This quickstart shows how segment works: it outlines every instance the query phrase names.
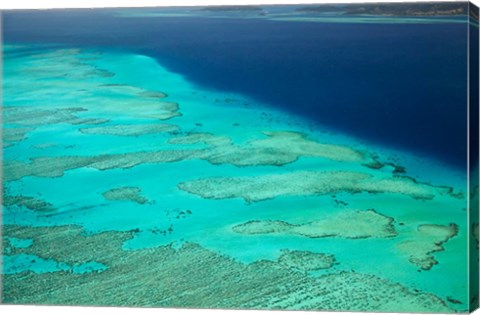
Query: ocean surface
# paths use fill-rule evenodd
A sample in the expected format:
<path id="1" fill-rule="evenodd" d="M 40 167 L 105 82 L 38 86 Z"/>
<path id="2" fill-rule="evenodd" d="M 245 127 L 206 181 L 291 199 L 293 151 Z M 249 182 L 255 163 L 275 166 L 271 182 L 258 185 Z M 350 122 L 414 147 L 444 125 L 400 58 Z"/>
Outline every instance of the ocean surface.
<path id="1" fill-rule="evenodd" d="M 272 14 L 265 17 L 239 12 L 219 14 L 192 9 L 141 9 L 3 11 L 3 299 L 6 303 L 189 307 L 438 312 L 457 312 L 469 309 L 467 241 L 471 232 L 467 219 L 467 17 L 396 18 L 374 17 L 321 17 L 293 14 L 290 7 L 270 7 Z"/>
<path id="2" fill-rule="evenodd" d="M 459 168 L 465 168 L 466 129 L 465 124 L 467 95 L 465 91 L 467 83 L 467 23 L 446 23 L 382 23 L 378 24 L 344 21 L 337 23 L 288 22 L 266 19 L 185 16 L 181 17 L 162 16 L 157 18 L 139 14 L 125 17 L 110 10 L 91 10 L 61 11 L 52 10 L 36 12 L 6 12 L 3 17 L 5 42 L 49 42 L 78 46 L 102 46 L 133 51 L 151 56 L 170 70 L 183 74 L 191 81 L 205 88 L 244 94 L 277 108 L 300 115 L 334 129 L 394 148 L 402 148 L 438 159 Z"/>

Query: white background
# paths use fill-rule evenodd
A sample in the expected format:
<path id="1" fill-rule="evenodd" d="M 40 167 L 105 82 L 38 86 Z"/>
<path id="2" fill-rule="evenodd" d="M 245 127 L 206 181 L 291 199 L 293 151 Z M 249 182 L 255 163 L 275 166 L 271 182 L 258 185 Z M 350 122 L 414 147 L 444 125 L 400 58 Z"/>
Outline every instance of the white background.
<path id="1" fill-rule="evenodd" d="M 394 1 L 382 0 L 281 0 L 163 0 L 78 0 L 0 0 L 0 9 L 26 9 L 65 8 L 121 7 L 164 6 L 175 6 L 243 4 L 282 4 L 315 3 L 368 2 L 420 2 L 413 0 L 398 0 Z M 203 310 L 170 309 L 106 308 L 80 307 L 70 307 L 22 306 L 12 306 L 0 305 L 0 314 L 4 315 L 15 314 L 54 315 L 58 314 L 65 315 L 93 314 L 138 315 L 184 315 L 285 315 L 289 314 L 296 315 L 310 315 L 314 314 L 325 315 L 332 315 L 332 313 L 326 312 L 298 312 L 276 311 L 251 311 Z M 340 315 L 358 315 L 363 313 L 348 312 L 338 313 Z M 471 1 L 478 6 L 480 6 L 480 0 Z M 434 0 L 437 1 L 453 1 L 451 0 Z M 480 315 L 480 310 L 474 313 Z"/>

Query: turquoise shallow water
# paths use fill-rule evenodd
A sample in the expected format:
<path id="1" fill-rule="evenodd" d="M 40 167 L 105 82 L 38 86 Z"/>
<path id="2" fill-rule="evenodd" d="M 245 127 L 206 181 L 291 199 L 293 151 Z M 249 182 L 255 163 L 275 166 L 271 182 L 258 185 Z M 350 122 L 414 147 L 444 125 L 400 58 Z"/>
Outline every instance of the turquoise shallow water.
<path id="1" fill-rule="evenodd" d="M 467 220 L 465 198 L 437 192 L 432 200 L 416 199 L 407 194 L 391 192 L 373 194 L 367 192 L 300 195 L 284 195 L 257 202 L 247 202 L 240 198 L 210 199 L 179 189 L 180 183 L 211 177 L 257 177 L 301 171 L 348 171 L 369 174 L 377 178 L 395 178 L 393 166 L 387 165 L 380 169 L 369 168 L 357 161 L 338 161 L 320 157 L 301 156 L 296 160 L 281 166 L 273 165 L 237 166 L 228 163 L 215 165 L 201 158 L 193 158 L 167 163 L 141 163 L 128 168 L 113 167 L 107 170 L 78 166 L 53 177 L 28 175 L 4 183 L 4 195 L 34 197 L 48 202 L 54 210 L 44 211 L 30 209 L 23 204 L 4 205 L 3 223 L 7 225 L 44 226 L 80 225 L 88 236 L 107 231 L 137 231 L 132 239 L 124 242 L 123 247 L 127 256 L 129 251 L 171 244 L 176 249 L 189 242 L 246 264 L 264 260 L 277 261 L 283 249 L 333 254 L 337 262 L 332 268 L 308 272 L 311 277 L 345 271 L 376 275 L 407 287 L 436 295 L 454 310 L 465 310 L 468 303 L 467 280 Z M 176 145 L 167 143 L 173 138 L 194 133 L 209 133 L 230 138 L 236 145 L 263 138 L 261 131 L 292 131 L 301 133 L 316 142 L 343 146 L 378 156 L 378 160 L 406 167 L 406 174 L 419 182 L 435 186 L 451 186 L 456 193 L 466 193 L 466 175 L 460 171 L 410 153 L 372 145 L 362 140 L 332 130 L 241 95 L 206 89 L 194 85 L 179 74 L 169 72 L 152 58 L 124 51 L 45 49 L 45 54 L 15 55 L 15 51 L 29 46 L 16 47 L 6 45 L 4 49 L 4 109 L 8 113 L 4 128 L 30 128 L 24 139 L 4 148 L 4 163 L 42 157 L 82 156 L 87 157 L 133 152 L 206 148 L 203 143 Z M 387 238 L 346 238 L 341 236 L 314 238 L 293 234 L 240 234 L 233 231 L 234 226 L 253 220 L 279 220 L 298 225 L 330 218 L 350 210 L 362 210 L 373 209 L 381 215 L 393 218 L 392 224 L 398 235 Z M 408 253 L 400 252 L 397 245 L 407 240 L 422 241 L 416 230 L 422 224 L 447 226 L 451 223 L 458 225 L 458 233 L 443 243 L 440 251 L 431 253 L 439 263 L 428 270 L 421 270 L 409 261 Z M 74 274 L 104 269 L 103 265 L 92 260 L 76 267 L 29 255 L 4 253 L 5 274 L 18 274 L 26 269 L 42 274 L 72 268 Z M 178 127 L 179 131 L 130 136 L 83 134 L 79 128 L 117 125 L 170 124 Z M 157 91 L 169 95 L 154 102 L 177 102 L 181 115 L 164 120 L 149 117 L 141 106 L 150 106 L 153 101 L 137 95 L 145 91 Z M 35 113 L 42 110 L 55 110 L 54 114 L 35 120 L 35 115 L 25 127 L 26 116 L 10 123 L 8 108 L 29 106 Z M 104 192 L 124 186 L 139 188 L 147 203 L 137 203 L 125 197 L 115 200 L 106 198 Z M 73 114 L 82 118 L 109 119 L 103 123 L 75 122 L 58 118 L 58 110 L 73 107 L 87 110 Z M 17 248 L 28 248 L 30 244 L 11 238 L 10 243 Z M 447 302 L 448 297 L 460 303 Z"/>

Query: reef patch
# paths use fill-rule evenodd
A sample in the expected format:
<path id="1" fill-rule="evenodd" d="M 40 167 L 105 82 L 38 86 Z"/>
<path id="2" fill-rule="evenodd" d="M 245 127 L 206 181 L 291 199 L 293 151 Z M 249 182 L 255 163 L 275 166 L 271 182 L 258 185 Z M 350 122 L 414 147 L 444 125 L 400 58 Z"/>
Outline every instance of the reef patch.
<path id="1" fill-rule="evenodd" d="M 162 150 L 164 151 L 140 152 L 132 152 L 121 154 L 109 154 L 93 156 L 73 156 L 45 157 L 31 158 L 28 163 L 22 162 L 16 160 L 4 161 L 4 180 L 5 182 L 18 180 L 26 176 L 47 177 L 59 177 L 63 176 L 65 171 L 85 167 L 95 168 L 99 170 L 105 170 L 119 168 L 130 168 L 140 164 L 151 163 L 165 163 L 184 160 L 198 152 L 194 150 Z"/>
<path id="2" fill-rule="evenodd" d="M 46 201 L 33 197 L 29 196 L 15 195 L 16 196 L 10 195 L 5 195 L 5 194 L 1 197 L 3 198 L 2 202 L 3 206 L 9 207 L 13 206 L 17 206 L 24 207 L 31 210 L 38 211 L 52 211 L 56 208 L 50 203 Z"/>
<path id="3" fill-rule="evenodd" d="M 137 187 L 120 187 L 118 188 L 114 188 L 102 193 L 103 197 L 108 200 L 131 201 L 140 204 L 144 204 L 148 203 L 148 199 L 141 195 L 141 189 Z"/>
<path id="4" fill-rule="evenodd" d="M 117 112 L 121 110 L 123 114 L 130 115 L 130 116 L 153 119 L 166 120 L 183 115 L 179 111 L 179 106 L 176 102 L 156 101 L 154 100 L 150 101 L 147 99 L 142 100 L 136 100 L 134 106 L 129 106 L 126 104 L 118 108 L 113 108 L 112 111 Z"/>
<path id="5" fill-rule="evenodd" d="M 142 97 L 159 99 L 167 97 L 165 93 L 158 91 L 152 91 L 130 85 L 124 84 L 101 84 L 96 88 L 103 90 L 107 93 L 121 94 L 122 95 L 132 97 Z"/>
<path id="6" fill-rule="evenodd" d="M 262 134 L 267 138 L 259 139 L 254 139 L 240 145 L 232 143 L 230 139 L 224 136 L 218 136 L 207 133 L 193 133 L 169 140 L 169 144 L 192 144 L 202 142 L 211 147 L 210 150 L 206 150 L 199 158 L 204 159 L 213 164 L 231 164 L 239 166 L 273 165 L 280 166 L 294 162 L 301 157 L 312 157 L 323 158 L 338 161 L 356 162 L 365 160 L 369 157 L 356 150 L 344 146 L 329 144 L 323 144 L 309 139 L 302 133 L 287 131 L 263 131 Z"/>
<path id="7" fill-rule="evenodd" d="M 332 255 L 321 253 L 315 253 L 308 251 L 301 251 L 285 249 L 281 251 L 281 254 L 278 259 L 278 263 L 287 267 L 295 269 L 302 271 L 313 271 L 331 268 L 336 262 L 335 257 Z"/>
<path id="8" fill-rule="evenodd" d="M 419 183 L 407 177 L 378 178 L 366 173 L 342 171 L 300 171 L 287 173 L 245 177 L 212 177 L 193 180 L 180 183 L 177 188 L 207 199 L 243 198 L 246 202 L 255 202 L 275 198 L 281 196 L 290 196 L 327 195 L 341 192 L 354 193 L 394 193 L 406 195 L 416 199 L 422 199 L 426 200 L 433 199 L 436 193 L 441 193 L 440 189 L 426 184 Z"/>
<path id="9" fill-rule="evenodd" d="M 8 147 L 13 145 L 18 142 L 23 141 L 26 137 L 27 134 L 33 130 L 33 128 L 4 128 L 3 127 L 2 132 L 3 148 Z"/>
<path id="10" fill-rule="evenodd" d="M 297 149 L 292 151 L 288 147 L 294 147 L 296 142 L 302 142 L 300 135 L 293 136 L 291 132 L 279 132 L 271 135 L 268 139 L 254 140 L 242 146 L 232 144 L 229 138 L 206 133 L 190 134 L 184 136 L 169 138 L 169 144 L 188 144 L 205 143 L 207 147 L 200 149 L 163 150 L 153 151 L 130 152 L 121 154 L 108 154 L 93 156 L 69 156 L 39 157 L 31 158 L 28 163 L 13 160 L 4 162 L 4 181 L 18 180 L 26 176 L 53 177 L 62 176 L 66 170 L 87 167 L 103 170 L 115 168 L 129 168 L 137 165 L 151 163 L 167 163 L 195 159 L 204 160 L 213 164 L 231 164 L 237 166 L 282 165 L 294 162 L 301 156 L 320 156 L 311 149 Z M 151 125 L 139 125 L 137 129 L 128 130 L 122 127 L 104 126 L 79 129 L 85 133 L 103 133 L 127 135 L 135 135 L 156 130 L 175 132 L 177 127 L 173 125 L 163 124 L 156 128 Z M 325 173 L 323 183 L 342 178 L 346 181 L 367 177 L 367 174 L 342 172 Z M 351 157 L 352 152 L 342 147 L 339 151 L 346 150 L 350 152 L 343 155 L 338 153 L 330 153 L 332 158 Z M 251 179 L 241 179 L 241 187 L 253 182 L 264 181 L 260 177 Z M 323 176 L 313 172 L 305 172 L 305 175 L 314 176 L 313 182 Z M 434 197 L 420 192 L 418 198 L 429 198 Z M 289 140 L 279 148 L 273 148 L 274 144 L 283 143 L 284 139 Z M 396 186 L 393 190 L 401 190 L 400 180 L 396 180 Z M 403 187 L 408 192 L 415 193 L 414 187 Z M 380 189 L 375 187 L 367 187 L 370 191 L 374 192 Z M 310 190 L 317 190 L 321 184 L 317 183 L 315 187 L 310 187 Z M 303 174 L 292 174 L 292 181 Z M 309 146 L 316 147 L 315 142 L 308 140 Z M 331 151 L 323 148 L 330 146 L 316 143 L 324 150 Z M 408 181 L 404 179 L 404 186 L 408 186 Z M 387 186 L 388 179 L 381 184 Z M 333 188 L 325 187 L 325 192 Z M 228 178 L 224 181 L 233 181 Z M 185 183 L 184 187 L 191 186 Z M 368 182 L 362 184 L 368 186 Z M 327 176 L 332 176 L 331 180 Z M 411 182 L 409 186 L 414 186 Z M 350 189 L 355 190 L 355 186 Z"/>
<path id="11" fill-rule="evenodd" d="M 182 144 L 180 145 L 188 144 L 192 144 L 203 143 L 209 146 L 218 147 L 228 146 L 232 144 L 231 139 L 227 137 L 223 136 L 214 135 L 211 133 L 200 133 L 197 132 L 193 133 L 188 133 L 185 135 L 174 137 L 169 139 L 168 142 L 170 144 Z"/>
<path id="12" fill-rule="evenodd" d="M 326 218 L 322 220 L 314 221 L 302 224 L 292 224 L 282 221 L 259 220 L 255 221 L 250 221 L 235 226 L 231 229 L 236 233 L 245 234 L 293 234 L 311 238 L 336 237 L 355 239 L 364 238 L 382 238 L 393 237 L 397 235 L 394 227 L 392 223 L 393 219 L 380 214 L 372 210 L 361 211 L 359 210 L 346 211 Z"/>
<path id="13" fill-rule="evenodd" d="M 109 121 L 105 119 L 87 118 L 78 117 L 77 114 L 88 111 L 87 109 L 80 107 L 71 107 L 65 108 L 47 109 L 31 106 L 6 106 L 2 108 L 4 123 L 9 124 L 13 124 L 23 126 L 36 126 L 63 123 L 67 123 L 75 125 L 85 124 L 92 125 L 102 124 Z"/>
<path id="14" fill-rule="evenodd" d="M 438 262 L 433 255 L 436 252 L 443 251 L 444 249 L 442 245 L 458 234 L 458 226 L 452 223 L 448 225 L 427 224 L 419 225 L 413 239 L 407 240 L 400 243 L 397 246 L 400 251 L 408 256 L 409 262 L 423 270 L 430 270 L 434 265 L 438 264 Z"/>
<path id="15" fill-rule="evenodd" d="M 103 135 L 128 136 L 139 136 L 148 134 L 165 133 L 177 131 L 179 130 L 179 126 L 168 124 L 141 124 L 137 125 L 129 124 L 119 124 L 115 125 L 109 125 L 96 127 L 80 128 L 79 131 L 84 134 Z"/>

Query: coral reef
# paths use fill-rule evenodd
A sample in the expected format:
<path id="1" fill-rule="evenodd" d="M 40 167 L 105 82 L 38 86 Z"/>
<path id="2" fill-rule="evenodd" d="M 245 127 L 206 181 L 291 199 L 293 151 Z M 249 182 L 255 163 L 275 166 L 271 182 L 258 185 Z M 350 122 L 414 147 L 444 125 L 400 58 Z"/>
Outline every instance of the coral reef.
<path id="1" fill-rule="evenodd" d="M 266 138 L 252 140 L 242 145 L 234 145 L 228 137 L 221 136 L 217 136 L 207 133 L 192 133 L 185 136 L 170 139 L 168 143 L 175 144 L 192 144 L 202 142 L 211 147 L 210 150 L 205 151 L 199 158 L 204 159 L 213 164 L 232 164 L 238 166 L 273 165 L 279 166 L 294 162 L 300 157 L 318 157 L 338 161 L 364 161 L 367 157 L 358 151 L 344 146 L 328 144 L 324 144 L 308 139 L 304 134 L 296 132 L 282 131 L 269 132 L 263 131 Z"/>
<path id="2" fill-rule="evenodd" d="M 260 221 L 249 221 L 245 223 L 237 225 L 232 228 L 234 232 L 244 234 L 295 234 L 311 238 L 332 237 L 350 238 L 354 239 L 374 237 L 379 238 L 392 237 L 397 235 L 392 223 L 394 219 L 382 215 L 372 210 L 362 211 L 355 210 L 342 212 L 338 214 L 330 216 L 322 220 L 314 221 L 302 224 L 292 224 L 282 221 L 272 221 L 268 220 Z"/>
<path id="3" fill-rule="evenodd" d="M 223 146 L 227 146 L 231 145 L 231 141 L 228 137 L 222 136 L 217 136 L 210 133 L 188 133 L 188 134 L 181 136 L 176 137 L 168 139 L 168 143 L 173 144 L 192 144 L 203 143 L 209 146 L 218 147 Z"/>
<path id="4" fill-rule="evenodd" d="M 79 131 L 85 134 L 102 135 L 130 136 L 139 136 L 147 134 L 163 133 L 170 132 L 178 131 L 179 127 L 175 125 L 167 124 L 143 124 L 139 125 L 127 124 L 122 125 L 118 124 L 116 125 L 109 125 L 96 127 L 80 128 Z"/>
<path id="5" fill-rule="evenodd" d="M 68 123 L 76 125 L 84 124 L 93 125 L 102 124 L 108 121 L 104 119 L 86 118 L 77 117 L 77 113 L 86 112 L 87 109 L 79 107 L 48 109 L 30 106 L 6 106 L 2 108 L 4 123 L 25 126 L 34 126 L 55 124 L 62 123 Z"/>
<path id="6" fill-rule="evenodd" d="M 151 91 L 141 88 L 130 85 L 124 84 L 102 84 L 97 86 L 97 89 L 104 90 L 105 93 L 109 93 L 120 94 L 124 96 L 143 97 L 152 98 L 156 98 L 158 99 L 168 97 L 165 93 L 157 91 Z"/>
<path id="7" fill-rule="evenodd" d="M 207 148 L 197 149 L 166 150 L 141 152 L 132 152 L 121 154 L 109 154 L 94 156 L 69 156 L 32 158 L 29 163 L 17 161 L 4 161 L 4 181 L 18 180 L 26 176 L 55 177 L 62 176 L 66 170 L 84 167 L 89 167 L 103 170 L 114 168 L 127 168 L 146 163 L 165 163 L 193 159 L 205 160 L 213 164 L 224 163 L 239 166 L 274 165 L 282 165 L 293 162 L 301 156 L 320 156 L 335 159 L 355 159 L 360 157 L 357 152 L 347 148 L 331 145 L 326 145 L 303 139 L 299 134 L 288 132 L 279 132 L 270 134 L 268 139 L 254 140 L 243 146 L 233 145 L 228 138 L 205 133 L 197 134 L 190 134 L 186 136 L 171 138 L 169 144 L 193 144 L 201 142 L 207 144 Z M 116 132 L 127 134 L 146 131 L 149 127 L 144 128 L 139 126 L 135 131 L 107 126 L 88 128 L 82 128 L 83 132 Z M 369 175 L 352 173 L 346 176 L 352 179 Z M 331 176 L 341 177 L 341 171 L 336 174 Z"/>
<path id="8" fill-rule="evenodd" d="M 365 154 L 345 146 L 329 144 L 324 144 L 308 139 L 306 135 L 298 132 L 276 131 L 262 132 L 268 137 L 264 139 L 252 141 L 248 144 L 254 148 L 260 148 L 264 150 L 276 150 L 286 152 L 290 152 L 299 156 L 321 157 L 337 161 L 361 161 L 365 159 Z"/>
<path id="9" fill-rule="evenodd" d="M 135 202 L 139 204 L 144 204 L 148 202 L 148 199 L 144 197 L 139 193 L 141 193 L 141 189 L 137 187 L 120 187 L 118 188 L 114 188 L 107 191 L 102 194 L 105 199 L 110 200 L 125 200 Z"/>
<path id="10" fill-rule="evenodd" d="M 119 113 L 136 117 L 148 118 L 153 119 L 166 120 L 183 115 L 179 111 L 179 105 L 174 102 L 168 102 L 164 101 L 160 102 L 155 100 L 148 100 L 148 97 L 140 100 L 135 100 L 135 106 L 128 106 L 128 104 L 120 104 L 123 106 L 117 106 L 104 109 L 110 110 L 114 113 Z"/>
<path id="11" fill-rule="evenodd" d="M 15 73 L 22 72 L 31 79 L 39 78 L 35 82 L 35 89 L 31 89 L 20 80 L 15 80 L 19 75 L 9 75 L 10 80 L 6 82 L 5 89 L 8 93 L 9 88 L 21 88 L 23 93 L 11 94 L 4 108 L 5 123 L 26 126 L 36 126 L 60 123 L 81 124 L 101 124 L 108 120 L 76 117 L 76 114 L 83 111 L 92 111 L 96 113 L 112 115 L 116 117 L 123 115 L 141 118 L 166 120 L 181 115 L 178 104 L 174 102 L 159 101 L 168 96 L 160 91 L 149 90 L 125 84 L 107 83 L 115 74 L 107 70 L 99 68 L 88 61 L 98 59 L 102 53 L 87 53 L 79 49 L 53 49 L 40 54 L 32 54 L 28 62 L 21 63 L 14 69 Z M 67 107 L 54 102 L 47 109 L 31 106 L 11 106 L 19 100 L 23 103 L 30 99 L 51 101 L 51 95 L 56 92 L 48 80 L 60 78 L 62 87 L 69 91 L 68 102 L 80 99 L 81 107 Z M 93 77 L 103 78 L 100 84 L 97 80 L 89 80 Z M 94 98 L 93 102 L 85 101 Z M 58 79 L 56 85 L 60 84 Z M 113 97 L 116 101 L 112 102 Z"/>
<path id="12" fill-rule="evenodd" d="M 285 266 L 303 271 L 312 271 L 331 268 L 335 263 L 335 256 L 322 253 L 315 253 L 307 251 L 302 251 L 290 250 L 286 249 L 282 251 L 280 256 L 278 259 L 278 263 Z"/>
<path id="13" fill-rule="evenodd" d="M 220 147 L 207 153 L 206 159 L 213 164 L 233 164 L 238 166 L 269 165 L 282 165 L 294 162 L 301 156 L 310 157 L 318 157 L 341 161 L 359 161 L 363 160 L 363 155 L 352 149 L 336 145 L 322 144 L 308 139 L 302 134 L 294 132 L 262 132 L 268 137 L 264 139 L 252 140 L 242 146 L 233 145 Z"/>
<path id="14" fill-rule="evenodd" d="M 365 192 L 372 193 L 394 193 L 406 195 L 416 199 L 433 199 L 436 193 L 443 193 L 443 191 L 433 186 L 416 182 L 407 177 L 377 178 L 365 173 L 341 171 L 322 172 L 318 171 L 300 171 L 288 173 L 246 177 L 217 177 L 205 178 L 179 183 L 179 188 L 190 193 L 199 195 L 203 198 L 213 199 L 242 198 L 249 203 L 274 198 L 279 196 L 292 195 L 304 196 L 309 195 L 326 195 L 340 192 L 357 193 Z"/>
<path id="15" fill-rule="evenodd" d="M 442 244 L 446 243 L 448 240 L 457 235 L 458 231 L 458 225 L 451 223 L 449 226 L 429 224 L 419 225 L 413 238 L 402 242 L 397 245 L 398 249 L 404 254 L 408 255 L 409 261 L 411 263 L 423 270 L 430 270 L 434 265 L 438 264 L 438 262 L 433 255 L 436 252 L 445 250 L 443 249 Z"/>
<path id="16" fill-rule="evenodd" d="M 82 274 L 66 271 L 59 271 L 39 274 L 27 271 L 3 276 L 3 302 L 18 304 L 38 304 L 135 306 L 217 308 L 248 308 L 255 309 L 328 310 L 418 312 L 453 312 L 443 300 L 433 295 L 411 290 L 401 285 L 375 276 L 350 272 L 342 272 L 315 278 L 284 268 L 276 262 L 261 261 L 246 265 L 207 250 L 196 244 L 187 243 L 177 250 L 169 246 L 127 251 L 121 249 L 122 243 L 133 237 L 133 232 L 106 232 L 86 236 L 80 227 L 72 226 L 50 227 L 27 227 L 6 225 L 3 230 L 7 237 L 30 238 L 34 240 L 30 247 L 16 249 L 17 253 L 26 253 L 72 265 L 95 261 L 105 265 L 106 269 Z"/>
<path id="17" fill-rule="evenodd" d="M 8 147 L 13 145 L 17 142 L 23 141 L 26 137 L 27 133 L 28 133 L 34 129 L 32 128 L 4 128 L 3 127 L 2 132 L 3 148 Z"/>
<path id="18" fill-rule="evenodd" d="M 27 176 L 48 177 L 61 177 L 68 170 L 84 167 L 89 167 L 104 170 L 118 168 L 128 168 L 145 163 L 165 163 L 184 160 L 197 151 L 191 150 L 163 150 L 165 151 L 143 152 L 133 152 L 121 154 L 109 154 L 93 156 L 74 156 L 44 157 L 32 158 L 29 163 L 17 161 L 4 161 L 4 182 L 17 180 Z"/>
<path id="19" fill-rule="evenodd" d="M 38 149 L 45 149 L 55 147 L 59 145 L 56 143 L 42 143 L 40 144 L 32 145 L 31 147 Z"/>
<path id="20" fill-rule="evenodd" d="M 31 210 L 40 211 L 51 211 L 55 209 L 51 203 L 39 199 L 34 197 L 17 195 L 15 196 L 3 194 L 2 198 L 2 205 L 8 207 L 14 206 L 18 206 L 25 207 Z"/>

